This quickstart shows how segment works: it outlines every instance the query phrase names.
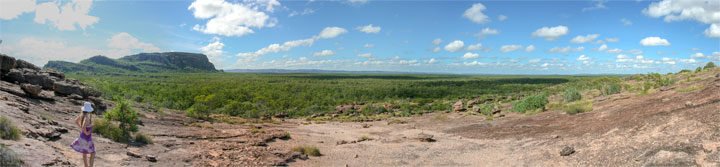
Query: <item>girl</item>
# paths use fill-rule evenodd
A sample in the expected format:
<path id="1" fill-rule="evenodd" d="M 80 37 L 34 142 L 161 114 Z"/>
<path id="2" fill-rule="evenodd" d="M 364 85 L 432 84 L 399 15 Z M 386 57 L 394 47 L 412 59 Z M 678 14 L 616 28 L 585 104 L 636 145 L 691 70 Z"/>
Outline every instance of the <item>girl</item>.
<path id="1" fill-rule="evenodd" d="M 94 164 L 95 151 L 94 144 L 92 138 L 92 115 L 93 109 L 91 103 L 85 102 L 83 107 L 81 108 L 83 112 L 78 117 L 75 122 L 81 130 L 81 135 L 70 145 L 73 149 L 83 154 L 83 162 L 85 167 L 92 167 Z M 87 160 L 87 154 L 90 154 L 90 158 L 89 163 Z"/>

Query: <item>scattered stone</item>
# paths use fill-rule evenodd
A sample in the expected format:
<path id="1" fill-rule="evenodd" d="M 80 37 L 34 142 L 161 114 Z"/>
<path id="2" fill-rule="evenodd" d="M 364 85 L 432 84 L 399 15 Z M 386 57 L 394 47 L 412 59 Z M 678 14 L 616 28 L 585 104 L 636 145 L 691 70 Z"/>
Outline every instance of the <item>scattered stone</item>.
<path id="1" fill-rule="evenodd" d="M 492 113 L 494 114 L 502 112 L 501 111 L 501 110 L 496 104 L 493 108 Z"/>
<path id="2" fill-rule="evenodd" d="M 478 102 L 478 100 L 474 99 L 469 101 L 468 100 L 466 107 L 467 108 L 472 108 L 474 104 L 477 104 Z"/>
<path id="3" fill-rule="evenodd" d="M 349 167 L 349 165 L 347 164 L 345 164 L 344 167 Z"/>
<path id="4" fill-rule="evenodd" d="M 157 162 L 157 160 L 156 156 L 151 155 L 147 155 L 145 156 L 146 160 L 148 160 L 150 162 Z"/>
<path id="5" fill-rule="evenodd" d="M 552 135 L 551 138 L 556 139 L 561 137 L 558 135 Z"/>
<path id="6" fill-rule="evenodd" d="M 677 152 L 662 150 L 661 150 L 657 152 L 654 156 L 650 157 L 648 166 L 698 166 L 695 162 L 694 158 L 692 156 L 685 152 Z"/>
<path id="7" fill-rule="evenodd" d="M 421 133 L 419 134 L 418 134 L 415 138 L 422 142 L 432 142 L 437 141 L 433 139 L 434 136 L 432 135 Z"/>
<path id="8" fill-rule="evenodd" d="M 356 154 L 352 157 L 357 158 L 360 156 L 357 154 Z"/>
<path id="9" fill-rule="evenodd" d="M 462 100 L 457 101 L 455 104 L 452 105 L 453 108 L 453 112 L 454 111 L 456 112 L 465 111 L 465 108 L 463 108 L 463 104 Z"/>
<path id="10" fill-rule="evenodd" d="M 83 97 L 79 95 L 75 94 L 70 94 L 72 95 L 68 96 L 69 99 L 78 100 L 83 100 Z"/>
<path id="11" fill-rule="evenodd" d="M 369 128 L 371 125 L 364 123 L 362 125 L 363 128 Z"/>
<path id="12" fill-rule="evenodd" d="M 336 145 L 348 144 L 349 142 L 345 140 L 341 140 L 341 141 L 336 142 Z"/>
<path id="13" fill-rule="evenodd" d="M 561 150 L 560 153 L 561 156 L 568 156 L 574 153 L 575 153 L 575 151 L 573 147 L 566 146 L 566 147 Z"/>
<path id="14" fill-rule="evenodd" d="M 284 113 L 278 113 L 274 114 L 274 117 L 279 118 L 284 118 L 290 116 L 288 114 Z"/>
<path id="15" fill-rule="evenodd" d="M 30 84 L 21 84 L 21 87 L 24 92 L 31 97 L 35 98 L 39 97 L 40 92 L 42 91 L 41 86 Z"/>
<path id="16" fill-rule="evenodd" d="M 686 107 L 692 107 L 693 105 L 693 103 L 689 101 L 686 101 L 685 104 Z"/>
<path id="17" fill-rule="evenodd" d="M 32 146 L 28 143 L 25 143 L 25 146 Z"/>
<path id="18" fill-rule="evenodd" d="M 144 155 L 131 151 L 127 151 L 126 155 L 127 154 L 129 156 L 137 158 L 140 158 Z"/>

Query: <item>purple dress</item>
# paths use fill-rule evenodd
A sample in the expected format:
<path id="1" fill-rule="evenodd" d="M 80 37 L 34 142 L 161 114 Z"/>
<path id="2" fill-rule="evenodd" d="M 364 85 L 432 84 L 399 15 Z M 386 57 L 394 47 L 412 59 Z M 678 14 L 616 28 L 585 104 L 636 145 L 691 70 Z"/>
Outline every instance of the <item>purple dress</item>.
<path id="1" fill-rule="evenodd" d="M 81 153 L 87 154 L 94 153 L 95 153 L 94 142 L 93 144 L 92 135 L 92 126 L 88 126 L 87 125 L 86 130 L 89 134 L 84 134 L 86 133 L 81 132 L 80 136 L 70 145 L 73 149 Z M 92 120 L 88 119 L 90 121 L 90 125 L 92 125 Z"/>

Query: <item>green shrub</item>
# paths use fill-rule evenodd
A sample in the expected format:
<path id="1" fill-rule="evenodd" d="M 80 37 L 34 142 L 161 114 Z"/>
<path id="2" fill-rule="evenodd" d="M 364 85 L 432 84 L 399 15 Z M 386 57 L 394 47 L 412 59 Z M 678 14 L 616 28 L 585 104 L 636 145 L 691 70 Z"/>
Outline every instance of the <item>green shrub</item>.
<path id="1" fill-rule="evenodd" d="M 254 127 L 250 129 L 249 132 L 254 133 L 264 133 L 264 130 L 263 129 L 259 129 L 259 128 Z"/>
<path id="2" fill-rule="evenodd" d="M 549 102 L 546 94 L 539 94 L 537 95 L 525 97 L 525 98 L 519 101 L 518 101 L 511 107 L 511 111 L 525 113 L 523 112 L 539 109 L 543 109 L 544 112 L 544 109 L 545 105 Z"/>
<path id="3" fill-rule="evenodd" d="M 16 127 L 15 127 L 9 119 L 3 116 L 4 117 L 0 117 L 0 138 L 4 139 L 5 140 L 18 140 L 21 138 L 22 134 L 22 132 Z"/>
<path id="4" fill-rule="evenodd" d="M 124 135 L 122 130 L 116 125 L 112 124 L 112 122 L 105 119 L 100 119 L 93 121 L 92 128 L 93 126 L 93 133 L 96 133 L 102 136 L 112 140 L 116 142 L 127 142 L 128 140 L 128 136 Z"/>
<path id="5" fill-rule="evenodd" d="M 291 136 L 289 132 L 284 132 L 286 133 L 282 136 L 284 137 L 279 138 L 283 140 L 287 140 L 291 139 Z"/>
<path id="6" fill-rule="evenodd" d="M 592 110 L 592 108 L 587 106 L 587 104 L 581 103 L 575 103 L 577 104 L 572 104 L 568 105 L 566 109 L 565 110 L 567 114 L 573 115 L 579 113 L 581 113 Z"/>
<path id="7" fill-rule="evenodd" d="M 362 141 L 369 141 L 374 139 L 367 136 L 363 136 L 359 139 Z"/>
<path id="8" fill-rule="evenodd" d="M 620 93 L 622 90 L 622 86 L 618 84 L 607 84 L 609 85 L 604 85 L 603 88 L 602 94 L 605 95 L 610 95 Z"/>
<path id="9" fill-rule="evenodd" d="M 123 136 L 129 138 L 131 132 L 137 132 L 138 128 L 137 123 L 139 119 L 136 111 L 131 108 L 127 103 L 122 100 L 118 98 L 118 102 L 116 102 L 117 106 L 112 110 L 104 114 L 104 118 L 111 121 L 115 121 L 119 122 L 118 128 L 119 127 Z"/>
<path id="10" fill-rule="evenodd" d="M 149 136 L 142 133 L 136 133 L 134 141 L 139 143 L 146 144 L 153 144 L 153 139 Z"/>
<path id="11" fill-rule="evenodd" d="M 403 124 L 407 123 L 407 121 L 398 119 L 392 119 L 394 120 L 387 121 L 387 123 L 388 125 L 393 124 Z"/>
<path id="12" fill-rule="evenodd" d="M 706 69 L 710 69 L 716 67 L 716 65 L 712 62 L 708 62 L 704 67 L 703 69 L 705 70 Z"/>
<path id="13" fill-rule="evenodd" d="M 497 105 L 494 103 L 486 103 L 488 104 L 483 104 L 479 106 L 481 108 L 477 111 L 481 114 L 486 116 L 490 115 L 491 117 L 494 107 Z"/>
<path id="14" fill-rule="evenodd" d="M 698 67 L 697 69 L 696 67 L 695 73 L 701 72 L 703 70 L 702 67 Z"/>
<path id="15" fill-rule="evenodd" d="M 679 72 L 677 73 L 687 73 L 692 72 L 692 71 L 688 69 L 684 69 Z"/>
<path id="16" fill-rule="evenodd" d="M 302 154 L 304 154 L 312 156 L 320 156 L 322 155 L 317 147 L 313 146 L 297 146 L 291 149 L 293 151 L 299 152 Z"/>
<path id="17" fill-rule="evenodd" d="M 563 95 L 565 102 L 571 102 L 579 100 L 583 99 L 582 98 L 582 96 L 580 92 L 576 89 L 572 88 L 573 89 L 566 89 L 563 94 Z"/>
<path id="18" fill-rule="evenodd" d="M 0 166 L 5 167 L 18 167 L 24 165 L 24 163 L 18 156 L 14 151 L 2 144 L 0 144 Z"/>

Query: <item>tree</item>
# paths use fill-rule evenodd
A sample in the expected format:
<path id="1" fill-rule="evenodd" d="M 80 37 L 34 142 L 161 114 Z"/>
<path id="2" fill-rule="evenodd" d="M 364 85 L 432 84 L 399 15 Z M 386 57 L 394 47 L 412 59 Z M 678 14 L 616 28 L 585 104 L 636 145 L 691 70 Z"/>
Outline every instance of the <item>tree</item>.
<path id="1" fill-rule="evenodd" d="M 703 69 L 708 69 L 716 67 L 716 65 L 712 62 L 708 62 L 704 67 Z"/>
<path id="2" fill-rule="evenodd" d="M 131 132 L 137 132 L 138 128 L 137 123 L 139 120 L 137 116 L 137 112 L 130 107 L 125 101 L 120 98 L 116 98 L 117 102 L 116 103 L 117 107 L 110 111 L 105 113 L 104 118 L 113 121 L 117 121 L 121 124 L 118 125 L 122 132 L 122 136 L 129 137 Z"/>

